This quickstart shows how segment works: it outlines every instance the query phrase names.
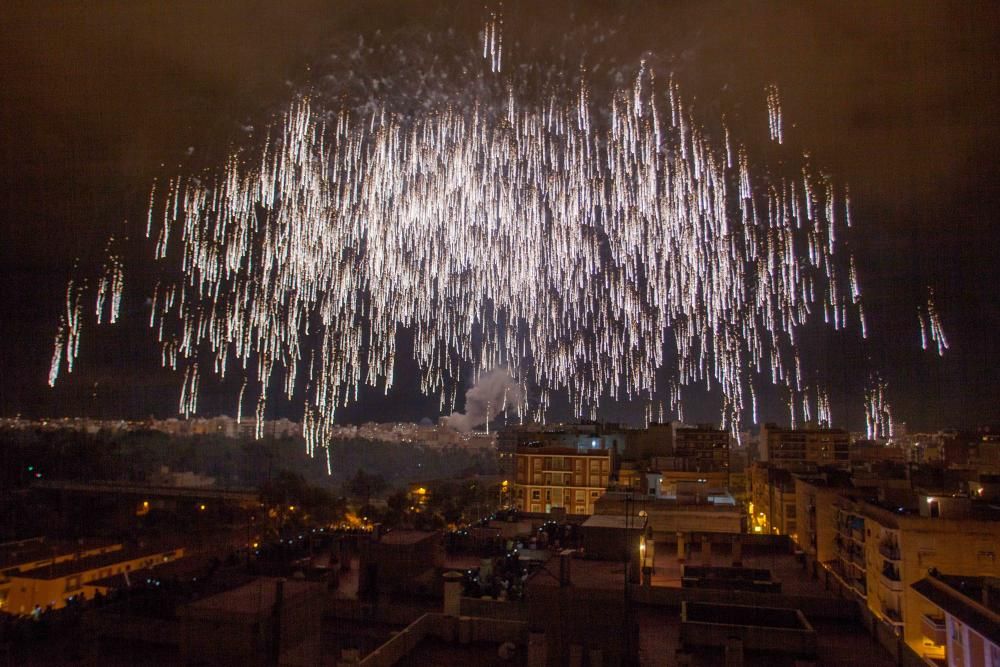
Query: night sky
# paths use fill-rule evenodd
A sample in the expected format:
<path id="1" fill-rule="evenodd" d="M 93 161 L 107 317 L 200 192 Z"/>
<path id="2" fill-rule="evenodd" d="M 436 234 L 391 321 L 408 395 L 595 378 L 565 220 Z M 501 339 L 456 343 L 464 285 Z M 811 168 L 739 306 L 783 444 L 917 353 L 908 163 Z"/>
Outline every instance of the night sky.
<path id="1" fill-rule="evenodd" d="M 482 62 L 468 61 L 485 13 L 481 2 L 146 2 L 11 2 L 0 25 L 0 202 L 2 206 L 0 306 L 0 415 L 125 417 L 174 415 L 181 378 L 159 368 L 159 352 L 148 329 L 146 296 L 155 278 L 141 231 L 151 182 L 167 172 L 216 165 L 306 88 L 328 104 L 362 108 L 376 98 L 402 114 L 416 105 L 471 99 L 483 93 Z M 857 231 L 854 246 L 872 335 L 864 349 L 851 338 L 819 332 L 806 344 L 831 372 L 834 418 L 857 430 L 863 424 L 860 389 L 868 372 L 878 369 L 886 379 L 896 418 L 920 429 L 995 423 L 999 383 L 994 366 L 1000 359 L 1000 274 L 994 240 L 1000 192 L 996 178 L 1000 89 L 1000 4 L 906 0 L 898 2 L 588 2 L 504 2 L 506 67 L 515 77 L 521 67 L 537 89 L 574 89 L 574 74 L 585 66 L 596 97 L 630 80 L 642 59 L 665 74 L 671 72 L 708 118 L 725 114 L 752 151 L 767 138 L 764 86 L 779 84 L 788 138 L 840 183 L 850 183 Z M 123 325 L 85 330 L 78 369 L 51 390 L 45 382 L 67 278 L 95 274 L 108 235 L 129 236 Z M 374 391 L 343 413 L 345 420 L 413 420 L 437 415 L 437 400 L 421 397 L 405 363 L 388 398 Z M 951 348 L 943 358 L 920 349 L 916 310 L 931 286 Z M 200 413 L 232 412 L 232 385 L 207 384 Z M 689 419 L 712 419 L 717 412 L 711 397 L 689 407 Z M 639 418 L 634 406 L 611 406 L 603 418 Z M 272 411 L 298 419 L 294 406 L 278 401 Z M 783 407 L 774 403 L 763 415 L 783 421 Z M 393 55 L 392 44 L 409 55 L 405 63 Z"/>

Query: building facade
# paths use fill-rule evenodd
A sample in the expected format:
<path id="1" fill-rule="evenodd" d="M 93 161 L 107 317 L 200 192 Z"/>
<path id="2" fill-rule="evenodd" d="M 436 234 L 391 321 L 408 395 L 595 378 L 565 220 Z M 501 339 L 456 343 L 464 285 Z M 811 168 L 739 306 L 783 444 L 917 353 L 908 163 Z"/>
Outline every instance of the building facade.
<path id="1" fill-rule="evenodd" d="M 917 654 L 933 659 L 943 659 L 944 648 L 926 643 L 922 625 L 924 615 L 934 612 L 933 606 L 911 587 L 933 570 L 972 576 L 1000 577 L 998 560 L 1000 517 L 986 508 L 975 508 L 968 498 L 939 497 L 923 495 L 910 507 L 890 507 L 840 496 L 834 511 L 836 558 L 830 569 L 858 597 L 863 600 L 873 616 L 893 629 Z"/>
<path id="2" fill-rule="evenodd" d="M 595 501 L 603 495 L 608 486 L 610 477 L 615 469 L 616 454 L 614 449 L 581 449 L 556 445 L 536 447 L 520 447 L 515 454 L 515 482 L 513 486 L 514 505 L 519 510 L 529 512 L 549 512 L 560 507 L 568 514 L 586 515 L 593 514 Z"/>
<path id="3" fill-rule="evenodd" d="M 102 581 L 119 573 L 126 576 L 184 557 L 184 549 L 133 552 L 119 550 L 84 558 L 74 559 L 27 571 L 12 574 L 9 578 L 9 589 L 4 611 L 17 615 L 31 614 L 35 607 L 58 609 L 64 607 L 72 599 L 79 596 L 92 598 L 97 594 L 107 594 L 108 588 Z"/>
<path id="4" fill-rule="evenodd" d="M 761 428 L 760 441 L 761 459 L 772 464 L 794 470 L 818 466 L 832 466 L 846 468 L 850 466 L 850 433 L 844 429 L 821 428 L 804 428 L 800 429 L 780 428 L 773 424 L 767 424 Z"/>
<path id="5" fill-rule="evenodd" d="M 943 661 L 950 667 L 993 667 L 1000 664 L 1000 580 L 981 577 L 955 576 L 932 571 L 928 576 L 912 585 L 913 590 L 934 607 L 936 611 L 924 614 L 921 620 L 924 639 L 944 654 Z"/>
<path id="6" fill-rule="evenodd" d="M 723 472 L 729 470 L 729 452 L 730 436 L 727 431 L 720 430 L 707 425 L 700 425 L 695 427 L 678 428 L 674 430 L 674 439 L 673 456 L 683 466 L 676 468 L 694 472 Z"/>
<path id="7" fill-rule="evenodd" d="M 786 469 L 769 464 L 757 462 L 750 467 L 747 479 L 749 501 L 747 505 L 748 525 L 753 533 L 791 535 L 795 538 L 798 526 L 798 510 L 793 475 Z"/>
<path id="8" fill-rule="evenodd" d="M 843 494 L 851 492 L 823 477 L 794 476 L 797 523 L 796 540 L 799 547 L 805 554 L 810 567 L 815 574 L 821 565 L 830 563 L 837 558 L 836 500 Z"/>

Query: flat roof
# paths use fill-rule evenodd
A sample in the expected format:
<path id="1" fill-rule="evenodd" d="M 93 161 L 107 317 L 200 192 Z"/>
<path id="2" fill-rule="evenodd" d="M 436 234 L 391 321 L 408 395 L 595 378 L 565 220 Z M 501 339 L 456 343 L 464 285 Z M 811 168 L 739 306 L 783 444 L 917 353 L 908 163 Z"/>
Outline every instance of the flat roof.
<path id="1" fill-rule="evenodd" d="M 20 543 L 3 545 L 0 549 L 0 569 L 5 569 L 55 557 L 64 557 L 68 555 L 100 548 L 112 547 L 121 543 L 110 540 L 92 540 L 81 543 L 69 541 L 51 541 L 43 538 L 41 539 L 25 540 Z"/>
<path id="2" fill-rule="evenodd" d="M 12 575 L 13 577 L 43 580 L 51 580 L 106 567 L 113 566 L 144 557 L 158 556 L 162 554 L 182 550 L 182 546 L 174 549 L 149 549 L 132 551 L 126 550 L 118 550 L 107 553 L 79 559 L 74 559 Z"/>
<path id="3" fill-rule="evenodd" d="M 379 542 L 383 544 L 400 545 L 416 544 L 430 538 L 438 537 L 440 533 L 436 531 L 398 530 L 393 530 L 381 536 Z"/>
<path id="4" fill-rule="evenodd" d="M 202 612 L 212 612 L 210 611 L 256 615 L 270 615 L 276 599 L 277 578 L 263 577 L 234 589 L 196 601 L 185 606 L 189 609 Z M 321 587 L 318 583 L 293 580 L 285 580 L 283 596 L 287 599 L 314 590 L 319 591 Z"/>
<path id="5" fill-rule="evenodd" d="M 126 580 L 125 573 L 115 574 L 98 580 L 86 582 L 86 585 L 100 586 L 112 588 L 119 588 L 144 582 L 147 579 L 154 578 L 160 580 L 171 577 L 179 577 L 201 571 L 206 565 L 205 561 L 194 557 L 186 556 L 167 562 L 161 562 L 153 566 L 133 569 L 127 572 L 130 579 Z"/>
<path id="6" fill-rule="evenodd" d="M 587 590 L 623 590 L 624 582 L 624 563 L 620 561 L 608 561 L 571 558 L 569 567 L 570 571 L 570 585 L 578 589 Z M 559 559 L 550 559 L 546 564 L 530 576 L 526 583 L 528 591 L 533 587 L 544 588 L 559 587 Z"/>
<path id="7" fill-rule="evenodd" d="M 605 449 L 601 448 L 597 449 L 578 449 L 574 447 L 563 445 L 548 444 L 540 446 L 519 445 L 515 453 L 523 455 L 589 456 L 607 458 L 614 449 L 612 448 Z"/>
<path id="8" fill-rule="evenodd" d="M 623 530 L 627 529 L 632 530 L 640 530 L 645 527 L 646 518 L 642 517 L 627 517 L 620 515 L 599 515 L 595 514 L 590 516 L 582 525 L 583 528 L 613 528 Z M 628 525 L 625 524 L 628 520 Z"/>
<path id="9" fill-rule="evenodd" d="M 790 630 L 813 631 L 804 617 L 796 608 L 765 607 L 754 605 L 737 605 L 733 604 L 684 601 L 684 614 L 682 621 L 714 624 L 783 629 Z"/>

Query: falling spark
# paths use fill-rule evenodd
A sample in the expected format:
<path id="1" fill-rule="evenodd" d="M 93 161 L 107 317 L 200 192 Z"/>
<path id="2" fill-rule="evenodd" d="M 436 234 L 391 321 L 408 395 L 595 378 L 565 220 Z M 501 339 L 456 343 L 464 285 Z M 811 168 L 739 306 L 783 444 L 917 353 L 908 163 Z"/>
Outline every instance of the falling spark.
<path id="1" fill-rule="evenodd" d="M 397 332 L 411 329 L 420 389 L 453 413 L 463 376 L 507 367 L 515 386 L 524 387 L 490 409 L 516 408 L 519 418 L 545 422 L 554 392 L 564 392 L 577 414 L 595 417 L 603 399 L 650 400 L 645 420 L 653 418 L 652 400 L 684 420 L 684 388 L 699 385 L 723 395 L 722 424 L 735 433 L 748 407 L 758 420 L 757 381 L 770 381 L 787 389 L 789 410 L 811 417 L 796 343 L 800 328 L 820 316 L 839 330 L 856 320 L 866 334 L 854 259 L 842 258 L 836 229 L 849 227 L 849 198 L 836 199 L 830 178 L 806 168 L 791 181 L 753 167 L 746 149 L 728 130 L 718 144 L 704 130 L 674 80 L 660 80 L 644 62 L 631 85 L 618 91 L 607 108 L 594 105 L 585 82 L 570 103 L 553 97 L 538 105 L 524 105 L 511 85 L 500 109 L 477 104 L 437 107 L 401 118 L 376 105 L 364 113 L 330 112 L 307 95 L 294 99 L 257 152 L 241 149 L 213 173 L 173 175 L 152 188 L 147 223 L 153 258 L 184 278 L 156 285 L 149 323 L 160 343 L 162 364 L 183 373 L 179 412 L 196 413 L 201 370 L 221 377 L 229 370 L 241 375 L 239 419 L 248 380 L 255 383 L 258 438 L 273 385 L 303 401 L 303 430 L 310 455 L 327 444 L 338 410 L 357 400 L 364 385 L 389 391 L 397 377 Z M 64 358 L 70 371 L 79 344 L 80 292 L 71 281 L 48 378 L 54 385 Z M 96 311 L 118 320 L 124 272 L 116 256 L 98 285 Z M 492 13 L 483 30 L 483 57 L 499 73 L 503 46 L 502 13 Z M 783 143 L 781 108 L 776 85 L 767 89 L 770 137 Z M 829 419 L 829 401 L 817 397 L 816 416 Z M 664 391 L 657 372 L 674 364 Z"/>
<path id="2" fill-rule="evenodd" d="M 893 422 L 891 408 L 886 396 L 887 390 L 887 384 L 877 375 L 873 375 L 869 380 L 868 386 L 865 392 L 865 402 L 866 434 L 869 440 L 890 438 L 893 433 Z"/>
<path id="3" fill-rule="evenodd" d="M 918 309 L 918 318 L 921 336 L 921 348 L 926 351 L 932 343 L 936 344 L 938 356 L 944 356 L 944 351 L 948 349 L 949 345 L 942 326 L 939 313 L 936 307 L 933 288 L 928 288 L 927 302 L 923 307 Z"/>
<path id="4" fill-rule="evenodd" d="M 503 43 L 503 17 L 502 12 L 491 12 L 487 21 L 486 21 L 482 32 L 483 36 L 483 59 L 490 62 L 491 72 L 497 73 L 501 72 Z"/>
<path id="5" fill-rule="evenodd" d="M 766 91 L 768 115 L 770 138 L 780 144 L 783 143 L 783 122 L 780 98 L 778 88 L 776 84 L 772 84 L 767 87 Z"/>

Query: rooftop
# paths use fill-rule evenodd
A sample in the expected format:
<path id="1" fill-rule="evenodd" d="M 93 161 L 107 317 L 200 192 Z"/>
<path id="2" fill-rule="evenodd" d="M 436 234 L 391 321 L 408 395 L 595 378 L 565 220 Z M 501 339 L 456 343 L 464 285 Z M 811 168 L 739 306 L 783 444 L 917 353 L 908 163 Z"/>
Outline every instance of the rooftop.
<path id="1" fill-rule="evenodd" d="M 68 555 L 103 547 L 110 548 L 119 543 L 108 540 L 89 540 L 82 542 L 48 540 L 44 538 L 28 539 L 17 542 L 0 545 L 0 569 L 4 569 L 55 557 L 64 557 Z"/>
<path id="2" fill-rule="evenodd" d="M 541 445 L 529 445 L 518 445 L 517 452 L 521 454 L 576 456 L 591 456 L 608 457 L 614 449 L 580 449 L 563 445 L 553 445 L 549 444 Z"/>
<path id="3" fill-rule="evenodd" d="M 582 525 L 583 528 L 609 528 L 623 530 L 627 529 L 634 530 L 641 530 L 645 524 L 645 518 L 641 517 L 633 517 L 631 518 L 619 515 L 599 515 L 595 514 L 590 516 Z"/>
<path id="4" fill-rule="evenodd" d="M 124 572 L 86 583 L 90 585 L 106 587 L 113 589 L 122 588 L 144 582 L 148 579 L 159 581 L 169 580 L 175 577 L 179 579 L 204 569 L 204 560 L 192 557 L 183 557 L 176 560 L 159 564 L 154 567 L 138 568 L 128 571 L 128 579 Z"/>
<path id="5" fill-rule="evenodd" d="M 214 612 L 239 613 L 253 615 L 270 615 L 275 602 L 278 578 L 269 578 L 263 577 L 243 586 L 199 600 L 188 605 L 188 609 L 199 612 Z M 283 595 L 285 600 L 319 589 L 319 585 L 312 582 L 285 580 Z"/>
<path id="6" fill-rule="evenodd" d="M 624 563 L 619 561 L 604 561 L 570 558 L 570 585 L 576 588 L 621 591 L 624 585 Z M 528 587 L 552 588 L 560 586 L 559 577 L 560 559 L 550 559 L 546 564 L 532 575 L 527 582 Z"/>
<path id="7" fill-rule="evenodd" d="M 94 570 L 113 566 L 146 557 L 159 557 L 164 553 L 175 554 L 177 550 L 150 549 L 134 550 L 125 549 L 85 558 L 65 561 L 60 563 L 35 569 L 15 575 L 20 578 L 47 580 L 57 579 Z"/>
<path id="8" fill-rule="evenodd" d="M 405 545 L 416 544 L 425 540 L 441 536 L 439 532 L 431 531 L 405 530 L 393 530 L 381 536 L 379 543 L 393 545 Z"/>

